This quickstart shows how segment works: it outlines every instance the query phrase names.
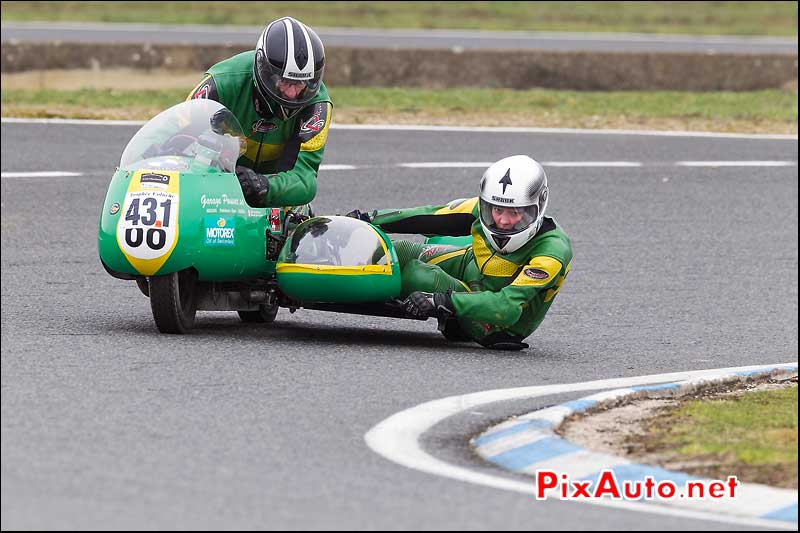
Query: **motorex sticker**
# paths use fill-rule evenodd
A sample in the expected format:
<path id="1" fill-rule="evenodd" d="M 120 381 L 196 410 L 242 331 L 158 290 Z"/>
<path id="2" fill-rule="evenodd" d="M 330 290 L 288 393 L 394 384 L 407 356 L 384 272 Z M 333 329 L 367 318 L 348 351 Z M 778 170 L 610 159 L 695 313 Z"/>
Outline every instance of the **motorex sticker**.
<path id="1" fill-rule="evenodd" d="M 235 218 L 231 217 L 215 216 L 205 216 L 205 246 L 235 246 Z"/>

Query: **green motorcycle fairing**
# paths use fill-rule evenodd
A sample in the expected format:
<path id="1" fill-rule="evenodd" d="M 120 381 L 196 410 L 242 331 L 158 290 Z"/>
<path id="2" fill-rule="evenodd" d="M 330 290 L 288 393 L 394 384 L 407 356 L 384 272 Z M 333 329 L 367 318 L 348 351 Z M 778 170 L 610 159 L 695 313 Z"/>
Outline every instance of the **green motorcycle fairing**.
<path id="1" fill-rule="evenodd" d="M 274 273 L 274 262 L 266 261 L 267 209 L 250 208 L 245 202 L 236 175 L 228 173 L 199 173 L 174 171 L 118 170 L 111 181 L 100 220 L 99 249 L 101 259 L 111 271 L 140 276 L 150 276 L 177 272 L 193 266 L 197 271 L 199 280 L 229 281 L 267 275 Z M 147 180 L 159 180 L 166 185 L 165 189 L 151 188 Z"/>
<path id="2" fill-rule="evenodd" d="M 193 100 L 178 104 L 157 115 L 142 127 L 129 142 L 122 155 L 119 168 L 112 177 L 100 217 L 98 243 L 100 258 L 109 270 L 118 274 L 137 276 L 153 276 L 177 272 L 193 266 L 200 280 L 229 281 L 268 275 L 274 272 L 274 262 L 266 262 L 267 209 L 253 208 L 247 205 L 235 174 L 235 164 L 245 145 L 241 127 L 232 113 L 219 103 L 211 100 Z"/>

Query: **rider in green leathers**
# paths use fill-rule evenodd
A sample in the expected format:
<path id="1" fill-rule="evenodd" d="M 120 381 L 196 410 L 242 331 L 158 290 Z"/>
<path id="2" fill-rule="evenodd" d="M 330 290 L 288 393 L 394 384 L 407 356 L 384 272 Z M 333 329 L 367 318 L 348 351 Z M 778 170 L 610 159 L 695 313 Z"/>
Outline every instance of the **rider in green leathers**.
<path id="1" fill-rule="evenodd" d="M 212 66 L 187 99 L 206 98 L 218 101 L 232 111 L 244 129 L 247 140 L 246 152 L 239 158 L 236 172 L 246 200 L 252 207 L 272 207 L 295 206 L 309 203 L 315 197 L 317 173 L 322 160 L 332 113 L 332 103 L 322 79 L 325 59 L 322 42 L 313 30 L 293 18 L 285 17 L 269 24 L 262 33 L 254 51 L 244 52 Z"/>
<path id="2" fill-rule="evenodd" d="M 416 233 L 431 236 L 473 236 L 470 245 L 424 244 L 401 240 L 394 242 L 402 270 L 404 306 L 408 316 L 417 318 L 438 317 L 446 337 L 452 340 L 473 340 L 489 348 L 518 350 L 529 346 L 522 341 L 540 325 L 571 268 L 572 249 L 570 240 L 553 218 L 544 216 L 548 197 L 547 177 L 542 166 L 528 156 L 518 155 L 505 158 L 491 165 L 482 176 L 479 197 L 456 200 L 448 204 L 397 210 L 381 210 L 368 214 L 357 210 L 347 214 L 370 222 L 388 233 Z"/>

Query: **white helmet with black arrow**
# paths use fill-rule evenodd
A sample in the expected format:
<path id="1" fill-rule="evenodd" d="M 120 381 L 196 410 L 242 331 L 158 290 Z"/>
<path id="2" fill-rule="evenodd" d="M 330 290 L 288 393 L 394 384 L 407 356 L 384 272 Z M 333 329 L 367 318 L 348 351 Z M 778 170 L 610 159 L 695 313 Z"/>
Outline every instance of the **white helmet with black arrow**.
<path id="1" fill-rule="evenodd" d="M 543 220 L 548 198 L 547 178 L 543 167 L 533 159 L 525 155 L 515 155 L 500 160 L 490 166 L 483 174 L 480 187 L 480 215 L 483 232 L 492 247 L 501 254 L 509 254 L 519 249 L 533 238 L 539 230 Z"/>

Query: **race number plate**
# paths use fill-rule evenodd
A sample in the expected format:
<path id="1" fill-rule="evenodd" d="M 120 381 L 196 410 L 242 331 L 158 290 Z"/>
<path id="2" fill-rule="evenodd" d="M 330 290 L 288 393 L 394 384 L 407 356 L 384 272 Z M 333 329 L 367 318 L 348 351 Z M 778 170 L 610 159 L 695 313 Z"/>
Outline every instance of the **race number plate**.
<path id="1" fill-rule="evenodd" d="M 123 253 L 134 268 L 143 275 L 153 275 L 163 266 L 177 243 L 178 233 L 179 171 L 160 171 L 140 170 L 135 173 L 131 180 L 122 208 L 122 214 L 117 226 L 117 242 Z"/>

